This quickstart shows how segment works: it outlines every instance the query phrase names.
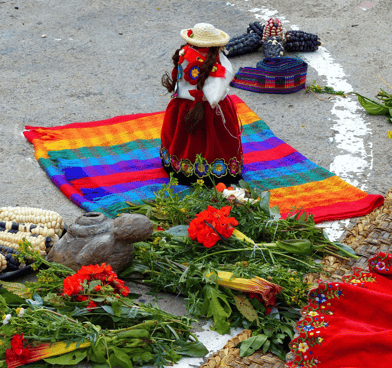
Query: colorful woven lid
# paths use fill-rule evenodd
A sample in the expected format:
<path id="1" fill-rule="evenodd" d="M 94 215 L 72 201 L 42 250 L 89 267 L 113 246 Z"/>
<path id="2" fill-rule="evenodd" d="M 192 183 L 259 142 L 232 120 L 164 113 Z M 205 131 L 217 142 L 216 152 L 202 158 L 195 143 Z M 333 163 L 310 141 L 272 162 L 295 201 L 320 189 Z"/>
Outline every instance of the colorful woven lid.
<path id="1" fill-rule="evenodd" d="M 276 58 L 266 58 L 258 63 L 256 68 L 245 67 L 239 69 L 230 85 L 234 87 L 260 93 L 272 93 L 283 94 L 292 93 L 304 88 L 305 87 L 308 64 L 301 59 L 284 57 L 278 57 Z"/>
<path id="2" fill-rule="evenodd" d="M 228 43 L 230 38 L 228 34 L 216 28 L 212 25 L 207 23 L 197 23 L 193 28 L 189 29 L 183 29 L 180 33 L 182 38 L 183 38 L 190 44 L 201 47 L 223 46 Z"/>

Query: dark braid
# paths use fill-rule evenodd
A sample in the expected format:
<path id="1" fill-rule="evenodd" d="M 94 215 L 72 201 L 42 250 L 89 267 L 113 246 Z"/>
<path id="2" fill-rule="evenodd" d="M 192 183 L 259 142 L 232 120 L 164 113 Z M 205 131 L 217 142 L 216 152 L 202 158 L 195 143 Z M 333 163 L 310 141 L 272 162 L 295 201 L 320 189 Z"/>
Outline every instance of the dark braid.
<path id="1" fill-rule="evenodd" d="M 203 65 L 200 70 L 200 73 L 198 78 L 197 87 L 198 90 L 202 90 L 205 82 L 208 77 L 210 72 L 211 72 L 214 65 L 218 56 L 220 47 L 210 47 L 209 50 L 207 57 Z"/>
<path id="2" fill-rule="evenodd" d="M 209 75 L 217 59 L 219 53 L 220 47 L 210 47 L 208 53 L 207 57 L 204 63 L 200 69 L 200 73 L 198 79 L 197 86 L 197 90 L 201 91 L 203 89 L 205 82 Z M 192 109 L 188 113 L 185 118 L 185 123 L 187 124 L 187 128 L 190 134 L 194 134 L 201 123 L 204 119 L 204 109 L 202 101 L 198 101 Z"/>
<path id="3" fill-rule="evenodd" d="M 167 89 L 169 93 L 173 92 L 175 88 L 175 86 L 177 82 L 177 77 L 176 79 L 172 79 L 168 72 L 164 72 L 166 73 L 162 76 L 161 81 L 162 85 Z M 183 44 L 185 45 L 180 46 L 180 48 L 176 50 L 172 58 L 174 66 L 174 69 L 178 70 L 179 53 L 183 47 L 184 47 L 188 44 Z"/>

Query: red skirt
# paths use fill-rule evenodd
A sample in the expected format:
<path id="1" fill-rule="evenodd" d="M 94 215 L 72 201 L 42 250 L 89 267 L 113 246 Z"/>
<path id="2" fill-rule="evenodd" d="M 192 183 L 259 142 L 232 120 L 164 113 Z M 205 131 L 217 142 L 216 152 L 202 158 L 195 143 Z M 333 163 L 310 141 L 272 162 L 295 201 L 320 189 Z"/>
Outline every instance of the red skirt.
<path id="1" fill-rule="evenodd" d="M 171 100 L 166 110 L 161 133 L 161 144 L 160 155 L 163 166 L 167 172 L 173 172 L 182 184 L 188 184 L 202 178 L 206 181 L 209 168 L 215 182 L 234 183 L 241 179 L 241 175 L 243 164 L 243 157 L 241 139 L 241 131 L 235 107 L 230 98 L 226 97 L 219 105 L 220 109 L 217 107 L 213 109 L 208 102 L 203 102 L 205 113 L 205 120 L 199 125 L 197 131 L 190 136 L 184 121 L 187 114 L 192 107 L 193 101 L 179 98 Z M 196 162 L 196 154 L 201 154 L 202 162 Z"/>

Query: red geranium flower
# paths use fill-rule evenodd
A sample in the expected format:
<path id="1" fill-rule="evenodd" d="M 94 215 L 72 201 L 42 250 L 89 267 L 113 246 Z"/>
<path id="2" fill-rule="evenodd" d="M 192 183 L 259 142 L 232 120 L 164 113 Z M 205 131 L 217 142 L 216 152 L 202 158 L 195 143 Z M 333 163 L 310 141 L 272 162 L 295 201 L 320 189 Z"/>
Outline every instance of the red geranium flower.
<path id="1" fill-rule="evenodd" d="M 206 210 L 198 214 L 195 219 L 191 221 L 188 230 L 189 235 L 192 240 L 196 240 L 200 243 L 209 248 L 215 245 L 217 241 L 221 239 L 221 236 L 227 238 L 231 236 L 234 230 L 234 226 L 238 226 L 238 221 L 233 217 L 228 217 L 232 206 L 223 207 L 219 210 L 208 205 Z"/>
<path id="2" fill-rule="evenodd" d="M 88 297 L 85 295 L 76 295 L 75 298 L 76 300 L 82 302 L 88 300 Z"/>
<path id="3" fill-rule="evenodd" d="M 87 306 L 87 310 L 93 308 L 98 305 L 90 299 L 90 295 L 100 292 L 100 295 L 103 295 L 111 290 L 112 293 L 127 296 L 129 293 L 129 288 L 124 286 L 124 281 L 119 279 L 113 271 L 112 267 L 104 263 L 101 265 L 94 265 L 82 266 L 79 271 L 75 274 L 66 278 L 63 283 L 64 291 L 62 296 L 67 296 L 74 300 L 82 302 L 90 300 Z M 90 282 L 95 280 L 99 280 L 99 284 L 95 286 L 92 290 L 89 290 L 88 286 Z M 103 289 L 107 285 L 112 288 Z"/>
<path id="4" fill-rule="evenodd" d="M 90 301 L 86 308 L 89 310 L 90 310 L 97 307 L 97 305 L 94 301 L 90 300 Z"/>
<path id="5" fill-rule="evenodd" d="M 128 296 L 129 292 L 129 289 L 126 285 L 124 288 L 120 290 L 121 294 L 125 297 Z"/>

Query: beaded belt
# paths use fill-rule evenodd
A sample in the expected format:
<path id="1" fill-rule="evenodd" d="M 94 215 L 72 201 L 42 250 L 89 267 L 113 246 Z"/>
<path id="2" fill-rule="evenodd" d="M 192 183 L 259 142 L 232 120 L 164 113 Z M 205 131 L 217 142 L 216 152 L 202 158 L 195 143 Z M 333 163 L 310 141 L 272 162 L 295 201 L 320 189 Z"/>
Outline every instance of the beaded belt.
<path id="1" fill-rule="evenodd" d="M 234 87 L 260 93 L 274 93 L 283 94 L 292 93 L 304 88 L 305 87 L 308 64 L 302 60 L 295 58 L 279 57 L 277 58 L 266 58 L 258 63 L 256 68 L 244 67 L 239 69 L 230 85 Z"/>

